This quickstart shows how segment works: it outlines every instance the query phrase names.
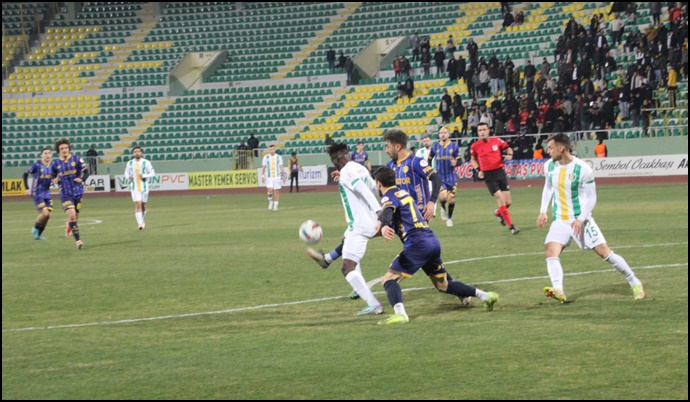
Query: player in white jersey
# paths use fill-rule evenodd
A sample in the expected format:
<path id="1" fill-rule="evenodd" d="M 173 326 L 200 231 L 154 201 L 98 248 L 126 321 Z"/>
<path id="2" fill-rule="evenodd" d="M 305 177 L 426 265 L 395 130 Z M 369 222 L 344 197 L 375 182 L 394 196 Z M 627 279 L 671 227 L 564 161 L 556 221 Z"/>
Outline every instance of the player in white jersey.
<path id="1" fill-rule="evenodd" d="M 552 287 L 544 287 L 545 296 L 563 302 L 567 301 L 563 290 L 563 270 L 559 258 L 562 251 L 573 239 L 580 248 L 592 249 L 603 259 L 624 275 L 632 290 L 635 299 L 645 299 L 645 293 L 642 285 L 624 258 L 614 253 L 609 247 L 601 231 L 591 215 L 597 201 L 595 184 L 592 169 L 588 164 L 572 155 L 570 149 L 570 142 L 567 135 L 561 133 L 553 136 L 548 140 L 548 152 L 552 159 L 545 164 L 545 184 L 543 192 L 540 213 L 535 223 L 542 229 L 548 220 L 547 210 L 552 202 L 552 222 L 545 241 L 547 269 L 552 283 Z"/>
<path id="2" fill-rule="evenodd" d="M 127 163 L 124 175 L 126 180 L 129 180 L 132 199 L 135 205 L 135 216 L 139 230 L 145 229 L 145 218 L 147 210 L 146 205 L 149 195 L 149 186 L 148 179 L 154 177 L 155 173 L 154 169 L 149 161 L 143 157 L 142 147 L 136 146 L 132 150 L 134 158 Z"/>
<path id="3" fill-rule="evenodd" d="M 416 151 L 415 156 L 424 160 L 428 160 L 431 149 L 432 143 L 431 139 L 429 134 L 424 134 L 421 139 L 422 147 Z M 430 180 L 428 184 L 429 189 L 429 193 L 431 194 L 433 185 Z M 436 166 L 436 157 L 432 161 L 432 166 L 435 170 Z M 436 203 L 434 209 L 434 217 L 436 217 L 438 203 Z"/>
<path id="4" fill-rule="evenodd" d="M 370 290 L 363 276 L 360 263 L 365 253 L 369 239 L 376 235 L 376 224 L 381 206 L 376 196 L 376 184 L 367 168 L 351 160 L 351 156 L 345 143 L 338 143 L 329 147 L 328 152 L 333 163 L 338 171 L 339 176 L 337 181 L 348 227 L 345 232 L 342 250 L 342 265 L 341 270 L 346 279 L 356 293 L 367 303 L 367 306 L 355 315 L 378 314 L 383 313 L 383 307 Z"/>
<path id="5" fill-rule="evenodd" d="M 287 178 L 284 166 L 282 156 L 276 153 L 275 145 L 272 144 L 268 146 L 269 153 L 263 157 L 262 164 L 262 177 L 264 178 L 266 185 L 269 204 L 268 209 L 271 210 L 278 211 L 278 207 L 280 196 L 281 183 Z"/>

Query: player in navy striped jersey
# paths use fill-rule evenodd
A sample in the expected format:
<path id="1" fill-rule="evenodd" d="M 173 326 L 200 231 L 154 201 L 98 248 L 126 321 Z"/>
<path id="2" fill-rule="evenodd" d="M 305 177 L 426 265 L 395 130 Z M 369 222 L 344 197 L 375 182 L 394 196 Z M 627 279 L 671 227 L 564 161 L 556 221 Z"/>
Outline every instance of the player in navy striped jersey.
<path id="1" fill-rule="evenodd" d="M 371 173 L 371 165 L 368 154 L 364 149 L 364 141 L 359 141 L 356 147 L 356 151 L 352 152 L 351 160 L 367 168 Z"/>
<path id="2" fill-rule="evenodd" d="M 384 136 L 386 143 L 386 153 L 393 159 L 386 165 L 395 171 L 397 187 L 406 191 L 410 194 L 421 214 L 427 221 L 433 218 L 435 206 L 441 186 L 441 179 L 437 172 L 428 164 L 427 160 L 417 157 L 407 149 L 408 136 L 402 131 L 395 129 L 387 132 Z M 307 249 L 307 254 L 323 268 L 327 268 L 330 264 L 342 255 L 342 244 L 327 254 L 311 249 Z M 360 296 L 354 291 L 349 297 L 355 299 Z M 432 183 L 430 191 L 428 182 Z"/>
<path id="3" fill-rule="evenodd" d="M 386 166 L 395 170 L 397 188 L 407 191 L 411 196 L 421 214 L 427 221 L 433 218 L 435 203 L 441 187 L 441 179 L 437 172 L 428 164 L 426 160 L 415 156 L 407 148 L 408 137 L 403 131 L 395 129 L 387 132 L 384 136 L 386 143 L 386 152 L 392 159 Z M 342 255 L 342 244 L 329 253 L 325 254 L 312 249 L 307 249 L 307 254 L 323 268 L 327 268 L 330 264 Z M 359 296 L 353 292 L 350 297 L 355 299 Z M 433 184 L 429 190 L 429 182 Z"/>
<path id="4" fill-rule="evenodd" d="M 47 147 L 42 149 L 41 154 L 41 160 L 34 163 L 23 175 L 24 184 L 26 189 L 26 195 L 31 195 L 38 213 L 32 233 L 34 240 L 46 240 L 42 235 L 49 220 L 53 208 L 50 190 L 50 186 L 52 178 L 50 166 L 51 166 L 52 154 L 51 148 Z M 29 175 L 33 176 L 30 187 L 28 180 Z"/>
<path id="5" fill-rule="evenodd" d="M 60 197 L 63 210 L 67 213 L 68 219 L 66 226 L 66 237 L 72 235 L 75 239 L 77 248 L 80 249 L 84 246 L 80 236 L 78 225 L 78 217 L 81 207 L 81 201 L 84 191 L 83 183 L 89 177 L 88 167 L 80 156 L 71 153 L 72 147 L 67 138 L 61 138 L 55 142 L 54 147 L 59 156 L 58 159 L 52 161 L 51 168 L 51 175 L 60 186 Z"/>
<path id="6" fill-rule="evenodd" d="M 440 194 L 441 212 L 441 219 L 446 220 L 446 224 L 449 228 L 453 226 L 452 218 L 455 206 L 455 199 L 457 191 L 457 175 L 455 171 L 455 167 L 457 163 L 457 159 L 460 155 L 457 143 L 450 141 L 450 130 L 446 127 L 442 127 L 439 132 L 439 142 L 432 144 L 427 163 L 431 164 L 434 157 L 436 162 L 436 170 L 441 177 L 442 183 Z M 446 203 L 448 203 L 448 209 L 446 213 Z"/>
<path id="7" fill-rule="evenodd" d="M 427 161 L 417 157 L 407 149 L 407 145 L 408 137 L 402 130 L 394 129 L 389 131 L 383 136 L 386 144 L 386 152 L 392 160 L 386 166 L 393 169 L 396 174 L 396 186 L 400 189 L 407 191 L 414 201 L 418 209 L 427 221 L 432 220 L 435 206 L 441 187 L 441 180 L 440 176 Z M 430 194 L 428 182 L 432 181 L 432 188 Z"/>
<path id="8" fill-rule="evenodd" d="M 374 175 L 380 194 L 383 209 L 377 225 L 383 237 L 389 241 L 398 236 L 404 245 L 402 252 L 394 259 L 382 280 L 383 285 L 394 312 L 388 319 L 380 321 L 383 325 L 408 323 L 409 319 L 402 301 L 402 293 L 399 282 L 402 278 L 410 278 L 421 268 L 427 275 L 436 289 L 442 293 L 448 293 L 462 299 L 475 296 L 484 301 L 485 308 L 491 311 L 499 298 L 498 294 L 480 290 L 453 279 L 447 274 L 441 258 L 441 249 L 440 242 L 416 207 L 414 201 L 407 191 L 399 189 L 396 185 L 396 175 L 393 169 L 381 168 Z"/>

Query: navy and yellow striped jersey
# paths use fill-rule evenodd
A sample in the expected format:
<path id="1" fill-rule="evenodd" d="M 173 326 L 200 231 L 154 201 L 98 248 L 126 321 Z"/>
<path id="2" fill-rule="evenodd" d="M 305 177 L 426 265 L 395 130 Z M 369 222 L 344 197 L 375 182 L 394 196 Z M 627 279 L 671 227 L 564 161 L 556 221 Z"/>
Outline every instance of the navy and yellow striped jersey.
<path id="1" fill-rule="evenodd" d="M 436 165 L 436 169 L 444 183 L 455 183 L 457 180 L 457 175 L 454 168 L 451 164 L 451 160 L 460 157 L 458 144 L 449 140 L 447 144 L 443 145 L 439 142 L 432 145 L 430 150 L 429 157 L 431 158 L 435 158 Z"/>
<path id="2" fill-rule="evenodd" d="M 51 169 L 51 165 L 46 165 L 40 160 L 36 162 L 28 169 L 27 174 L 33 176 L 31 183 L 31 195 L 32 197 L 50 192 L 50 187 L 52 178 Z"/>
<path id="3" fill-rule="evenodd" d="M 75 182 L 75 178 L 82 178 L 82 172 L 86 169 L 86 165 L 80 156 L 73 154 L 65 160 L 59 158 L 52 161 L 51 168 L 51 176 L 59 178 L 60 192 L 61 196 L 79 196 L 83 194 L 84 190 L 83 184 Z"/>
<path id="4" fill-rule="evenodd" d="M 361 154 L 357 151 L 353 151 L 351 155 L 351 160 L 361 165 L 366 167 L 366 163 L 369 159 L 368 153 L 364 150 Z"/>
<path id="5" fill-rule="evenodd" d="M 393 169 L 396 174 L 396 185 L 398 189 L 405 190 L 412 198 L 420 211 L 424 210 L 424 206 L 429 202 L 430 195 L 429 184 L 429 177 L 433 174 L 434 170 L 426 161 L 410 153 L 406 158 L 396 161 L 390 161 L 386 166 Z"/>
<path id="6" fill-rule="evenodd" d="M 390 188 L 383 196 L 381 200 L 383 209 L 390 208 L 394 208 L 392 227 L 404 243 L 412 233 L 416 233 L 429 232 L 429 234 L 433 234 L 429 228 L 428 223 L 420 212 L 415 206 L 414 200 L 407 191 L 394 188 Z"/>

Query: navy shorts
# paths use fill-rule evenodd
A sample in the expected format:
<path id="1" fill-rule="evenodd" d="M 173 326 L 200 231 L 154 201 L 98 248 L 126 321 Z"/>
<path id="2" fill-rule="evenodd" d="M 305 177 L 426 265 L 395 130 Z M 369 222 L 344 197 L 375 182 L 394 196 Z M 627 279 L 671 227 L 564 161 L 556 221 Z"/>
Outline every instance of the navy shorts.
<path id="1" fill-rule="evenodd" d="M 388 270 L 399 272 L 404 277 L 411 277 L 421 268 L 428 276 L 432 277 L 444 276 L 446 273 L 441 257 L 441 247 L 438 238 L 430 231 L 423 231 L 416 233 L 410 233 L 405 243 L 403 251 L 394 259 Z"/>

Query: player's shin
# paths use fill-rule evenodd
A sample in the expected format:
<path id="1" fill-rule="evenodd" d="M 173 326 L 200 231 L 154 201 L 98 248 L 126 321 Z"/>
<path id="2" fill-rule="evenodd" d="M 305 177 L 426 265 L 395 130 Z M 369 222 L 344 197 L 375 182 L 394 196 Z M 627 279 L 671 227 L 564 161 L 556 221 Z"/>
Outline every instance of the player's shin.
<path id="1" fill-rule="evenodd" d="M 506 206 L 500 206 L 498 210 L 499 215 L 503 218 L 509 227 L 513 225 L 512 219 L 508 210 Z"/>
<path id="2" fill-rule="evenodd" d="M 559 257 L 551 257 L 546 259 L 547 266 L 547 270 L 552 283 L 553 287 L 562 291 L 563 289 L 563 270 L 560 261 Z"/>
<path id="3" fill-rule="evenodd" d="M 69 222 L 69 227 L 70 225 L 72 235 L 75 239 L 75 241 L 79 241 L 80 239 L 79 228 L 77 224 L 77 222 Z"/>
<path id="4" fill-rule="evenodd" d="M 403 304 L 402 293 L 399 283 L 395 280 L 392 279 L 385 282 L 383 286 L 386 291 L 389 302 L 394 309 L 395 314 L 403 315 L 407 313 L 406 312 Z"/>
<path id="5" fill-rule="evenodd" d="M 462 299 L 462 298 L 475 296 L 479 297 L 476 292 L 476 289 L 473 287 L 456 280 L 448 282 L 448 286 L 446 290 L 446 293 L 457 296 Z"/>
<path id="6" fill-rule="evenodd" d="M 617 270 L 623 274 L 628 282 L 632 286 L 636 285 L 640 283 L 639 279 L 637 278 L 625 259 L 623 257 L 616 254 L 612 251 L 611 253 L 605 260 L 613 266 Z"/>
<path id="7" fill-rule="evenodd" d="M 348 282 L 356 293 L 370 306 L 375 306 L 380 304 L 371 291 L 368 287 L 364 278 L 361 273 L 356 270 L 352 270 L 344 277 Z"/>

